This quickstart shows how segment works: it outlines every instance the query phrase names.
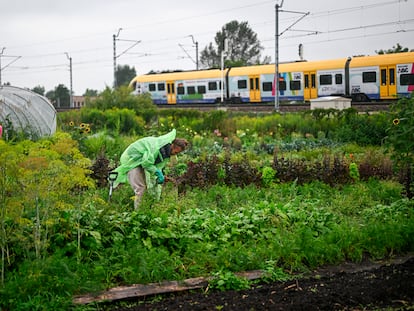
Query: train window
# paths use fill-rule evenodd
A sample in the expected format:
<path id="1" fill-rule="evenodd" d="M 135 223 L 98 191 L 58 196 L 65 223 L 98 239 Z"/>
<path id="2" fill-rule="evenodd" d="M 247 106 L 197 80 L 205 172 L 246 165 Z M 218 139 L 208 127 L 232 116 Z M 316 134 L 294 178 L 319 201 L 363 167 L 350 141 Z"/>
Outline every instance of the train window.
<path id="1" fill-rule="evenodd" d="M 320 75 L 319 80 L 320 85 L 332 85 L 332 75 L 328 74 L 330 75 Z"/>
<path id="2" fill-rule="evenodd" d="M 195 94 L 196 93 L 195 88 L 194 86 L 188 86 L 187 89 L 187 94 L 191 95 L 189 94 Z"/>
<path id="3" fill-rule="evenodd" d="M 386 69 L 381 69 L 381 85 L 386 85 L 387 83 L 387 74 Z"/>
<path id="4" fill-rule="evenodd" d="M 247 80 L 238 80 L 238 89 L 246 89 L 247 87 Z"/>
<path id="5" fill-rule="evenodd" d="M 158 83 L 158 91 L 164 91 L 165 89 L 165 84 L 163 83 Z"/>
<path id="6" fill-rule="evenodd" d="M 183 86 L 178 86 L 177 89 L 177 94 L 180 95 L 184 95 L 185 94 L 185 90 Z"/>
<path id="7" fill-rule="evenodd" d="M 175 90 L 174 87 L 174 83 L 167 83 L 167 93 L 170 94 L 174 94 Z"/>
<path id="8" fill-rule="evenodd" d="M 286 81 L 279 81 L 279 91 L 285 91 L 286 89 Z"/>
<path id="9" fill-rule="evenodd" d="M 301 82 L 297 80 L 293 80 L 295 81 L 290 81 L 290 90 L 300 90 L 301 88 Z"/>
<path id="10" fill-rule="evenodd" d="M 217 90 L 217 83 L 215 82 L 209 82 L 208 85 L 208 90 L 210 91 Z"/>
<path id="11" fill-rule="evenodd" d="M 197 87 L 197 93 L 200 94 L 205 94 L 206 92 L 206 86 L 202 85 L 201 85 Z"/>
<path id="12" fill-rule="evenodd" d="M 342 84 L 343 82 L 343 78 L 342 74 L 336 74 L 335 77 L 335 84 Z"/>
<path id="13" fill-rule="evenodd" d="M 273 83 L 271 82 L 263 82 L 262 85 L 262 89 L 264 92 L 271 91 L 272 91 L 273 87 Z"/>
<path id="14" fill-rule="evenodd" d="M 395 70 L 394 68 L 390 68 L 389 71 L 390 86 L 391 85 L 395 85 Z"/>
<path id="15" fill-rule="evenodd" d="M 400 77 L 400 84 L 403 85 L 414 85 L 414 74 L 401 74 Z"/>
<path id="16" fill-rule="evenodd" d="M 309 76 L 307 73 L 305 76 L 305 88 L 309 88 Z"/>
<path id="17" fill-rule="evenodd" d="M 374 71 L 370 71 L 372 72 L 363 72 L 362 76 L 363 80 L 363 83 L 371 83 L 376 82 L 377 78 L 376 80 L 376 72 Z"/>
<path id="18" fill-rule="evenodd" d="M 148 89 L 149 87 L 149 91 L 156 91 L 156 84 L 154 83 L 150 83 L 152 84 L 149 84 Z"/>

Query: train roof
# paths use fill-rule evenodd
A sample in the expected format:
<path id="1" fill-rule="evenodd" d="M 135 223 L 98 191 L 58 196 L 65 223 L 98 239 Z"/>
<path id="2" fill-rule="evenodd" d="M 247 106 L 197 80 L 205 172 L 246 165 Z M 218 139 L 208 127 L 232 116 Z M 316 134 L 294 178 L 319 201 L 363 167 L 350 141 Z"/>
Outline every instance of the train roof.
<path id="1" fill-rule="evenodd" d="M 402 53 L 396 53 L 386 54 L 367 56 L 356 56 L 352 58 L 351 67 L 373 66 L 378 65 L 384 66 L 389 65 L 401 64 L 410 63 L 414 63 L 414 52 L 404 52 Z"/>
<path id="2" fill-rule="evenodd" d="M 206 79 L 220 77 L 221 75 L 221 69 L 211 69 L 209 70 L 189 71 L 173 72 L 153 74 L 148 74 L 135 77 L 132 81 L 143 82 L 171 81 L 190 79 L 194 79 L 195 77 L 199 79 Z"/>
<path id="3" fill-rule="evenodd" d="M 279 63 L 279 72 L 312 71 L 328 69 L 337 68 L 344 68 L 347 58 L 340 59 L 319 61 L 300 61 L 284 63 Z M 248 75 L 261 74 L 270 74 L 275 72 L 275 64 L 268 64 L 266 65 L 260 65 L 244 67 L 235 67 L 230 70 L 230 76 Z"/>

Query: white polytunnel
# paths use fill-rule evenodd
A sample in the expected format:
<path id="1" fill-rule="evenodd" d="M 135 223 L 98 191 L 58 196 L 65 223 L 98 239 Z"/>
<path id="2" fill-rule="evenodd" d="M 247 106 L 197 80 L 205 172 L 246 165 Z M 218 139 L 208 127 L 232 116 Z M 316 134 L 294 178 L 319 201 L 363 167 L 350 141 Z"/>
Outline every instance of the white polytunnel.
<path id="1" fill-rule="evenodd" d="M 4 132 L 6 124 L 11 125 L 14 131 L 22 131 L 27 134 L 32 138 L 36 137 L 49 136 L 55 133 L 57 122 L 57 113 L 54 107 L 47 98 L 29 90 L 7 85 L 0 86 L 0 123 L 3 127 L 3 136 L 8 134 Z"/>

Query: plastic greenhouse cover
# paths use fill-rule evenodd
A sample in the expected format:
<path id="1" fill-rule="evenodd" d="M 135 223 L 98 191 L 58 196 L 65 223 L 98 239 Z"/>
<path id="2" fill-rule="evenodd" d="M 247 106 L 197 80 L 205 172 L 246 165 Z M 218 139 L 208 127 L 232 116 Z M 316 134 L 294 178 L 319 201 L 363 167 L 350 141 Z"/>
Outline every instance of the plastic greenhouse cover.
<path id="1" fill-rule="evenodd" d="M 57 117 L 57 113 L 54 107 L 47 98 L 29 90 L 11 86 L 4 86 L 0 86 L 0 124 L 3 124 L 3 130 L 5 122 L 10 121 L 14 130 L 21 130 L 33 136 L 48 136 L 54 134 L 56 130 Z"/>

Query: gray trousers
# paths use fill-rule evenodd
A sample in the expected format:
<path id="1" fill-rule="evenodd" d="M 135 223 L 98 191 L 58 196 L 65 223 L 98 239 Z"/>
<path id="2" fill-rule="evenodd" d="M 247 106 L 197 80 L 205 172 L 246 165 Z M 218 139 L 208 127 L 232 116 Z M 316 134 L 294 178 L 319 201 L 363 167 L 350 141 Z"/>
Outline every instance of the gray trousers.
<path id="1" fill-rule="evenodd" d="M 134 208 L 136 209 L 138 208 L 144 193 L 147 188 L 146 183 L 146 178 L 144 170 L 141 166 L 139 166 L 129 171 L 127 175 L 128 179 L 129 182 L 135 194 Z"/>

